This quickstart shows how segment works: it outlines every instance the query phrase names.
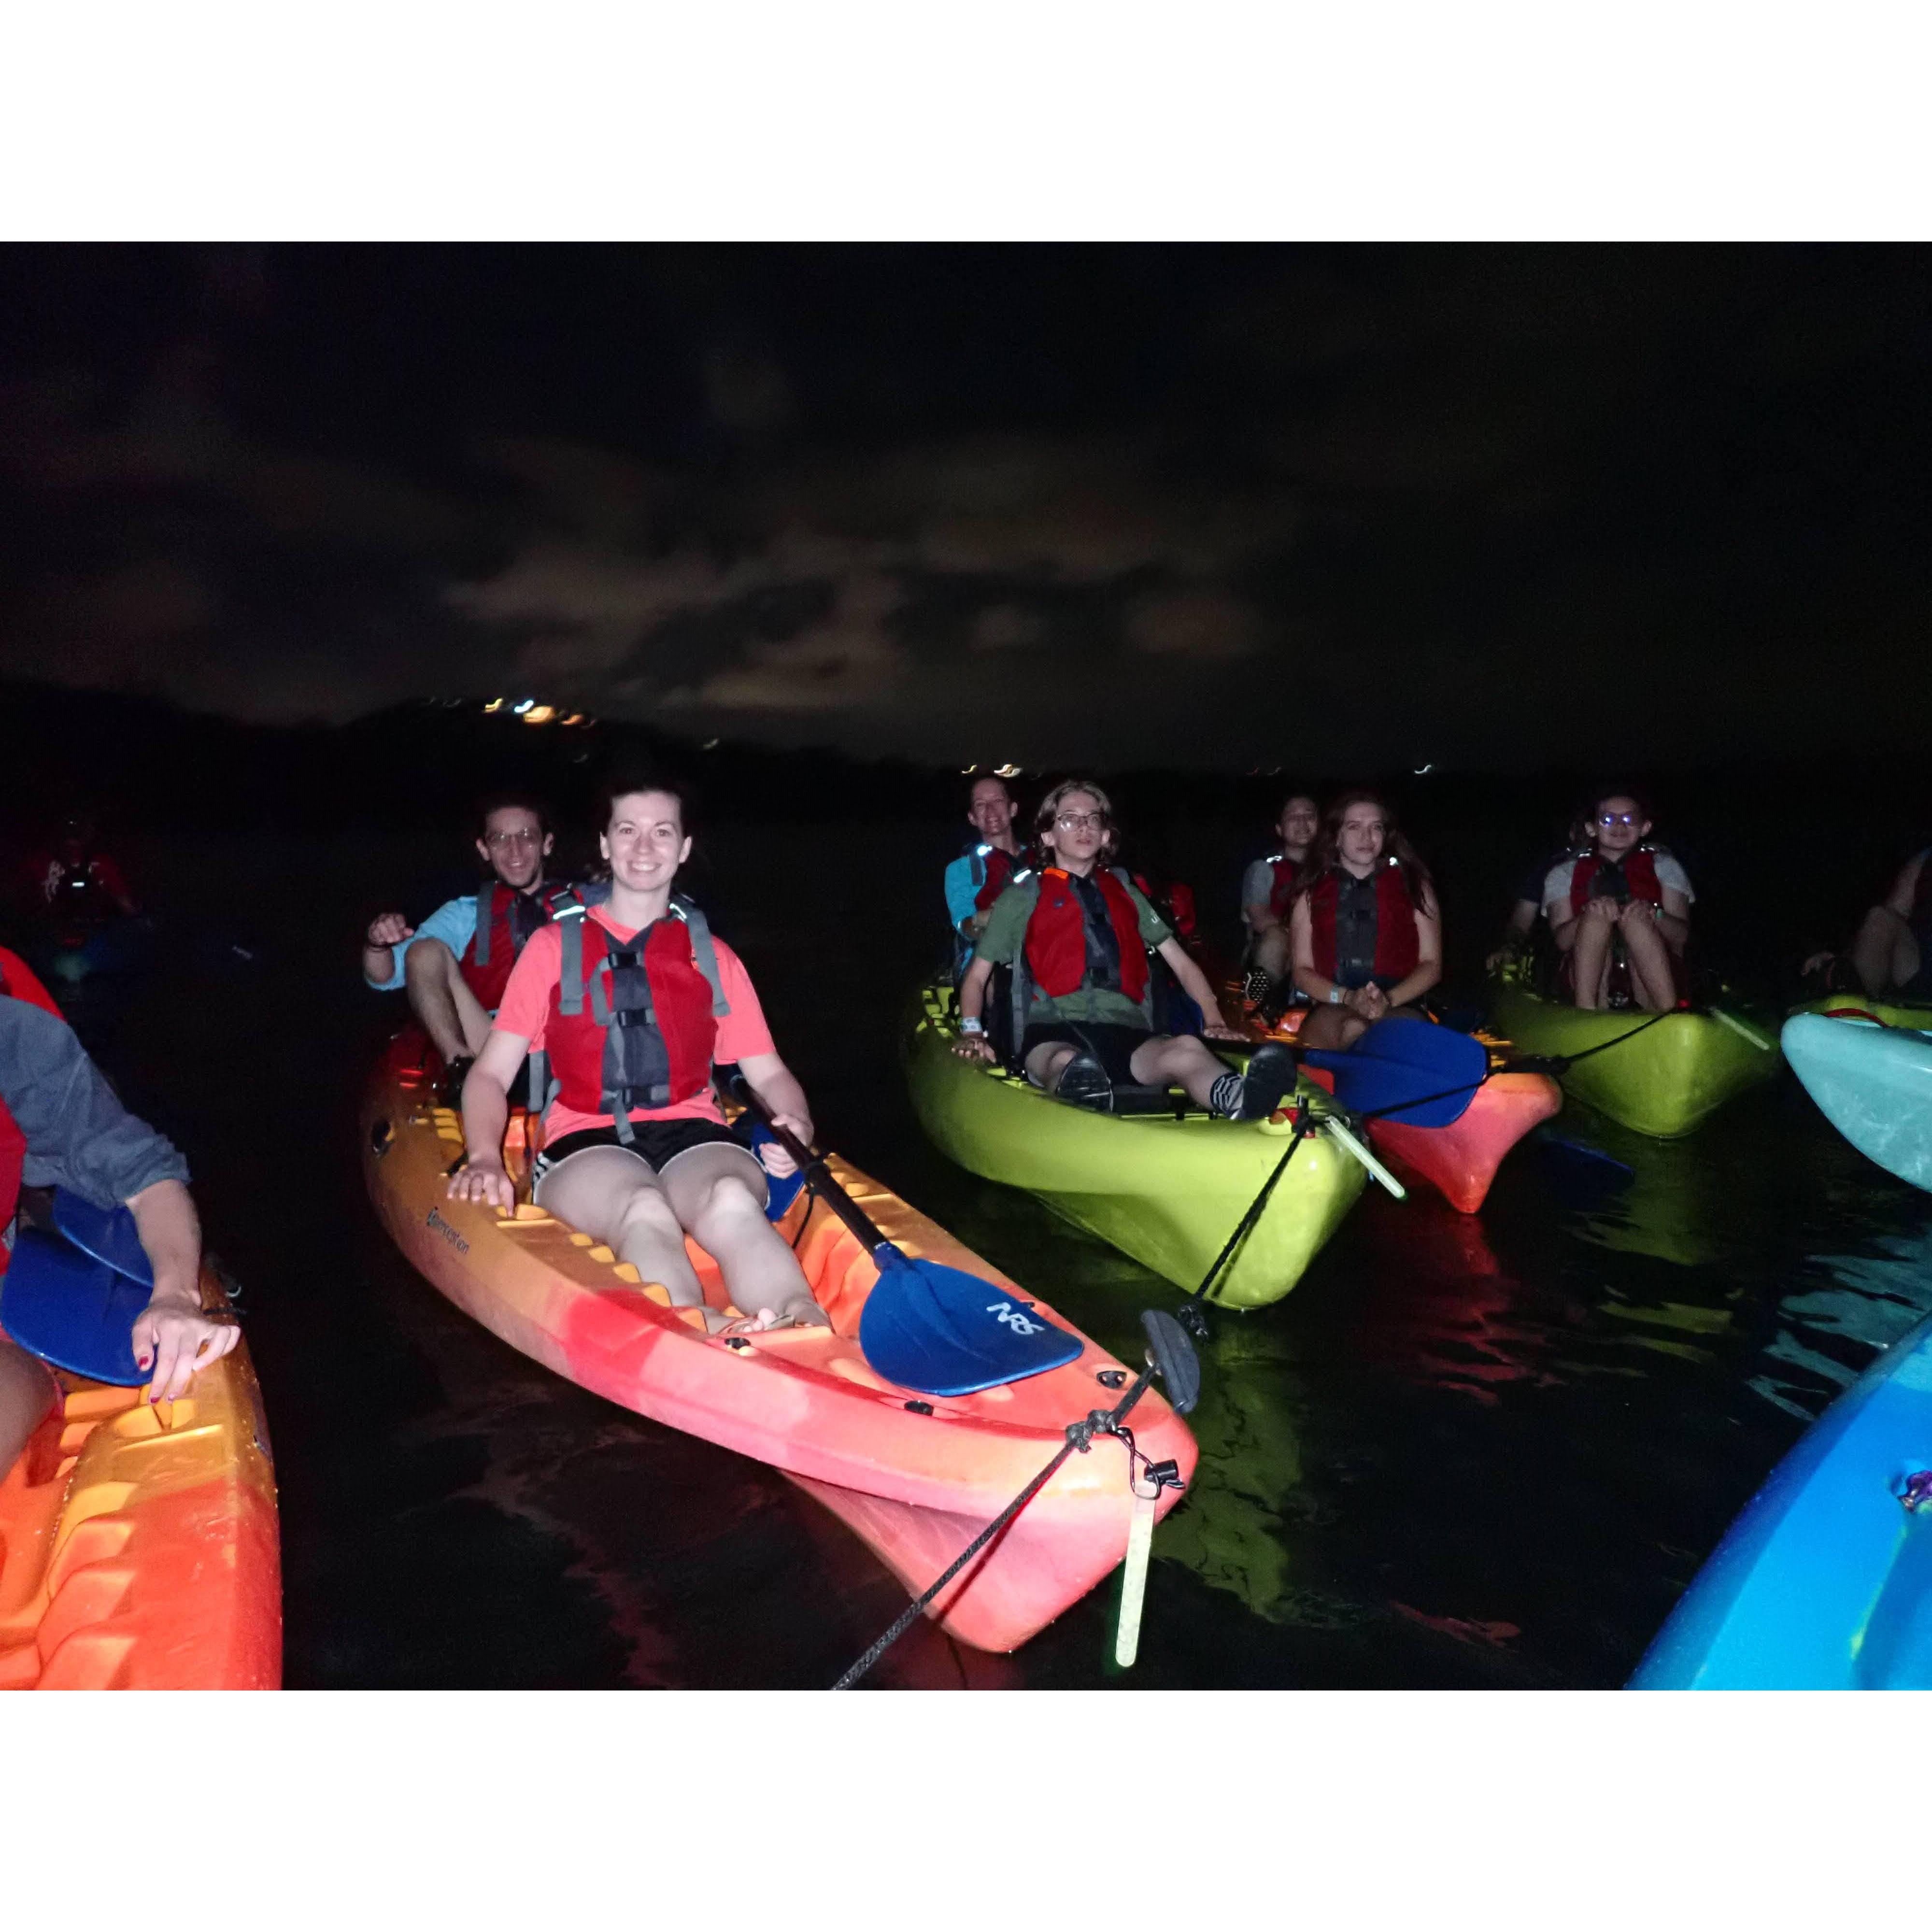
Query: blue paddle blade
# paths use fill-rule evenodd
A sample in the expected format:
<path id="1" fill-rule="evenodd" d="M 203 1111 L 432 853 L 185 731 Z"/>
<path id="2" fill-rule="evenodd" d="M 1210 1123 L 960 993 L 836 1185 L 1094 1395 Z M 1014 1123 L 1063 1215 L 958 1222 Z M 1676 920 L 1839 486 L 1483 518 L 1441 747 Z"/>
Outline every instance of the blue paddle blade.
<path id="1" fill-rule="evenodd" d="M 131 1280 L 110 1265 L 38 1230 L 22 1230 L 17 1236 L 10 1264 L 0 1282 L 0 1324 L 20 1346 L 58 1367 L 100 1382 L 129 1387 L 144 1384 L 149 1376 L 134 1360 L 131 1328 L 150 1300 L 150 1288 Z"/>
<path id="2" fill-rule="evenodd" d="M 766 1208 L 768 1220 L 775 1222 L 782 1218 L 804 1185 L 804 1174 L 796 1169 L 792 1174 L 781 1178 L 766 1172 L 767 1201 Z M 761 1146 L 778 1144 L 777 1138 L 761 1121 L 750 1122 L 748 1133 L 748 1143 L 754 1155 Z"/>
<path id="3" fill-rule="evenodd" d="M 1334 1074 L 1336 1099 L 1347 1108 L 1421 1127 L 1446 1126 L 1462 1118 L 1488 1070 L 1488 1054 L 1481 1042 L 1451 1028 L 1410 1018 L 1390 1017 L 1370 1026 L 1346 1053 L 1311 1049 L 1301 1055 L 1306 1063 Z"/>
<path id="4" fill-rule="evenodd" d="M 152 1264 L 141 1244 L 134 1216 L 124 1206 L 103 1210 L 69 1190 L 56 1190 L 52 1200 L 55 1226 L 74 1246 L 151 1291 L 153 1285 Z"/>
<path id="5" fill-rule="evenodd" d="M 909 1390 L 942 1396 L 966 1395 L 1050 1370 L 1076 1359 L 1082 1350 L 1082 1340 L 1046 1322 L 1033 1309 L 978 1276 L 934 1262 L 909 1258 L 888 1243 L 874 1250 L 881 1273 L 862 1313 L 859 1341 L 868 1363 L 883 1378 Z"/>

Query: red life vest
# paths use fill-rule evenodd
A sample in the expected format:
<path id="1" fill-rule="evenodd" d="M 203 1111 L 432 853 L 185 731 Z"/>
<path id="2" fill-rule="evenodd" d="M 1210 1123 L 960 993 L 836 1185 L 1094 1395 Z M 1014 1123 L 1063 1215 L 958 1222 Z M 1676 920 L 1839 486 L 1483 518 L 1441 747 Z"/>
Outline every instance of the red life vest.
<path id="1" fill-rule="evenodd" d="M 536 894 L 518 893 L 496 880 L 487 892 L 478 892 L 476 927 L 458 964 L 463 977 L 485 1010 L 493 1012 L 499 1005 L 516 959 L 531 933 L 553 917 L 558 903 L 572 894 L 568 885 L 548 886 Z"/>
<path id="2" fill-rule="evenodd" d="M 64 1023 L 65 1016 L 32 971 L 19 956 L 4 947 L 0 947 L 0 993 L 34 1004 Z"/>
<path id="3" fill-rule="evenodd" d="M 1622 875 L 1628 888 L 1628 896 L 1661 907 L 1664 890 L 1657 874 L 1652 848 L 1639 846 L 1622 862 Z M 1605 870 L 1607 862 L 1593 849 L 1576 860 L 1572 874 L 1569 904 L 1573 914 L 1580 914 L 1592 896 L 1606 896 L 1606 892 L 1592 893 L 1592 882 Z"/>
<path id="4" fill-rule="evenodd" d="M 27 1144 L 24 1136 L 4 1101 L 0 1097 L 0 1231 L 7 1228 L 14 1219 Z M 0 948 L 0 994 L 38 1006 L 58 1019 L 65 1017 L 26 963 L 6 948 Z M 4 1273 L 9 1253 L 4 1242 L 0 1242 L 0 1275 Z"/>
<path id="5" fill-rule="evenodd" d="M 555 1077 L 550 1095 L 575 1112 L 610 1115 L 621 1139 L 629 1139 L 629 1115 L 670 1106 L 702 1094 L 711 1081 L 718 1019 L 730 1011 L 716 976 L 716 956 L 702 914 L 686 902 L 674 901 L 675 910 L 624 943 L 580 910 L 564 914 L 560 979 L 551 993 L 544 1041 Z"/>
<path id="6" fill-rule="evenodd" d="M 1314 968 L 1323 976 L 1347 985 L 1366 983 L 1354 976 L 1365 971 L 1369 977 L 1392 984 L 1407 976 L 1420 962 L 1420 944 L 1415 912 L 1400 866 L 1392 855 L 1385 855 L 1374 874 L 1375 916 L 1372 950 L 1354 944 L 1348 961 L 1337 961 L 1337 927 L 1342 875 L 1332 868 L 1309 892 Z"/>
<path id="7" fill-rule="evenodd" d="M 1270 908 L 1279 920 L 1287 917 L 1294 886 L 1300 874 L 1301 866 L 1282 852 L 1270 856 L 1265 862 L 1272 872 L 1274 883 L 1268 902 Z"/>
<path id="8" fill-rule="evenodd" d="M 988 910 L 1011 883 L 1020 862 L 1018 856 L 998 847 L 982 845 L 974 849 L 974 872 L 980 877 L 975 909 L 980 913 Z"/>
<path id="9" fill-rule="evenodd" d="M 1049 998 L 1061 998 L 1102 983 L 1089 969 L 1090 952 L 1108 964 L 1105 976 L 1130 1001 L 1144 999 L 1149 977 L 1144 949 L 1140 937 L 1138 909 L 1116 870 L 1096 868 L 1089 882 L 1098 889 L 1108 916 L 1104 928 L 1089 917 L 1083 896 L 1069 874 L 1059 868 L 1046 868 L 1041 873 L 1040 896 L 1028 922 L 1024 945 L 1025 961 L 1035 986 Z"/>

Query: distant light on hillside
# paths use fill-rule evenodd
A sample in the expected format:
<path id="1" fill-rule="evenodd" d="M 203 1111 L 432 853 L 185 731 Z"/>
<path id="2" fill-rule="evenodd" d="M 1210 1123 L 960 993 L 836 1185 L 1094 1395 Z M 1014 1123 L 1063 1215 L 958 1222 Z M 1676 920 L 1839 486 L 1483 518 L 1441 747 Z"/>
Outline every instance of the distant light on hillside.
<path id="1" fill-rule="evenodd" d="M 485 714 L 497 712 L 502 709 L 506 701 L 504 698 L 496 698 L 487 704 L 482 708 Z"/>
<path id="2" fill-rule="evenodd" d="M 541 725 L 550 722 L 557 715 L 555 707 L 547 704 L 536 704 L 525 710 L 520 706 L 524 723 L 528 725 Z"/>

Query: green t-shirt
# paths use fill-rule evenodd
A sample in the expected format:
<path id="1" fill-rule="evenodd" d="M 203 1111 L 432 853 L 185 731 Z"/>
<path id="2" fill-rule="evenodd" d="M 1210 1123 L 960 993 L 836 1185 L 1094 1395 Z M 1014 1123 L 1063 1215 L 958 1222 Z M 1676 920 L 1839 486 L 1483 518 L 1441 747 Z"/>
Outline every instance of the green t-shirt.
<path id="1" fill-rule="evenodd" d="M 1151 1030 L 1153 988 L 1150 980 L 1145 996 L 1138 1003 L 1118 990 L 1080 990 L 1056 999 L 1033 987 L 1027 1024 L 1089 1022 L 1118 1024 Z M 976 950 L 977 956 L 998 964 L 1013 964 L 1021 956 L 1028 926 L 1038 900 L 1040 882 L 1036 874 L 1009 886 L 994 904 Z M 1131 881 L 1119 880 L 1135 904 L 1141 939 L 1148 949 L 1154 949 L 1172 936 L 1172 929 Z"/>

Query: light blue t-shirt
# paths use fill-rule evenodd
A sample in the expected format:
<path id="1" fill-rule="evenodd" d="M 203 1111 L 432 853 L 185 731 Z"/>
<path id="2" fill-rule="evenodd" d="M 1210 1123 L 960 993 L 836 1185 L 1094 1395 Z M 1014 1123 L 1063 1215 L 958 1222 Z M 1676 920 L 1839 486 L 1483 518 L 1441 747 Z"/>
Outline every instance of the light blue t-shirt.
<path id="1" fill-rule="evenodd" d="M 473 937 L 476 921 L 477 895 L 458 897 L 444 903 L 416 927 L 411 938 L 391 948 L 393 968 L 388 978 L 380 982 L 365 976 L 365 983 L 377 992 L 400 990 L 404 984 L 404 956 L 410 946 L 424 938 L 441 940 L 459 961 Z"/>

